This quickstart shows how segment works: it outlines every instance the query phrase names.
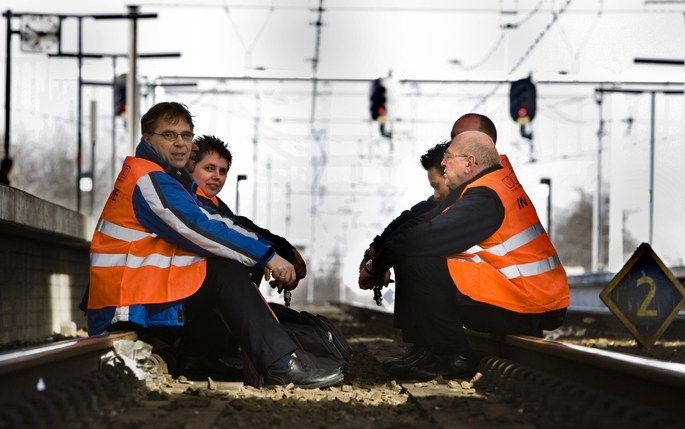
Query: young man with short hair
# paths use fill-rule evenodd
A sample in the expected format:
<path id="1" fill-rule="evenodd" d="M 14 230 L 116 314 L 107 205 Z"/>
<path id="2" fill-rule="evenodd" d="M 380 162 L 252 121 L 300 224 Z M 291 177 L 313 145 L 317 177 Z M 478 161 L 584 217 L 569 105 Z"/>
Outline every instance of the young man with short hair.
<path id="1" fill-rule="evenodd" d="M 91 243 L 90 282 L 87 307 L 89 334 L 98 334 L 119 323 L 125 323 L 140 330 L 162 327 L 180 327 L 186 323 L 186 308 L 216 310 L 238 340 L 247 357 L 256 377 L 254 384 L 279 384 L 293 383 L 305 387 L 323 387 L 343 380 L 340 371 L 325 370 L 304 365 L 295 352 L 296 346 L 270 312 L 258 290 L 251 284 L 249 269 L 268 269 L 281 283 L 290 284 L 296 279 L 294 266 L 278 255 L 272 246 L 213 218 L 200 208 L 195 193 L 196 185 L 184 168 L 191 155 L 194 135 L 192 115 L 184 105 L 172 101 L 155 104 L 141 119 L 142 138 L 134 156 L 126 158 L 101 215 Z"/>

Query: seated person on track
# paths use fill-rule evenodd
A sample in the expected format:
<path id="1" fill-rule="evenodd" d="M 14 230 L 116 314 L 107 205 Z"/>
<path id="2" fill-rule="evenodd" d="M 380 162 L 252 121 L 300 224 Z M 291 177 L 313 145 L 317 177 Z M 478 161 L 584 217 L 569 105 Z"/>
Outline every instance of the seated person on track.
<path id="1" fill-rule="evenodd" d="M 401 322 L 404 336 L 413 346 L 408 355 L 386 366 L 387 372 L 398 378 L 425 380 L 441 376 L 445 378 L 466 378 L 474 374 L 477 362 L 464 332 L 464 326 L 480 331 L 502 334 L 516 333 L 540 336 L 543 329 L 553 329 L 559 326 L 569 302 L 567 277 L 554 248 L 539 220 L 530 200 L 520 184 L 507 158 L 498 154 L 493 139 L 480 131 L 465 131 L 457 133 L 444 155 L 445 177 L 456 198 L 449 198 L 439 214 L 395 233 L 383 245 L 376 256 L 365 264 L 359 282 L 361 289 L 368 289 L 381 282 L 388 267 L 394 267 L 398 283 L 396 307 L 404 312 Z"/>
<path id="2" fill-rule="evenodd" d="M 196 185 L 184 168 L 190 158 L 194 134 L 191 114 L 183 104 L 164 101 L 153 106 L 141 118 L 142 137 L 134 156 L 126 158 L 101 215 L 92 240 L 88 302 L 88 326 L 90 334 L 99 334 L 120 321 L 135 325 L 141 330 L 158 327 L 179 327 L 185 324 L 187 314 L 216 310 L 236 338 L 249 360 L 246 370 L 250 372 L 253 384 L 284 385 L 291 383 L 304 387 L 322 387 L 342 381 L 342 372 L 304 364 L 294 343 L 275 318 L 250 278 L 250 270 L 267 268 L 282 284 L 292 284 L 296 278 L 294 266 L 278 255 L 273 247 L 213 218 L 199 206 L 195 191 Z"/>
<path id="3" fill-rule="evenodd" d="M 201 206 L 209 211 L 212 215 L 217 214 L 221 216 L 222 221 L 230 223 L 247 231 L 263 241 L 268 241 L 274 248 L 277 254 L 293 264 L 296 275 L 295 281 L 290 284 L 279 284 L 275 278 L 272 284 L 287 290 L 293 290 L 299 281 L 306 276 L 306 265 L 301 255 L 294 246 L 284 238 L 256 225 L 246 217 L 237 215 L 217 196 L 224 186 L 232 161 L 232 155 L 224 142 L 215 136 L 203 135 L 194 140 L 197 149 L 193 156 L 192 177 L 198 186 L 197 192 Z M 262 272 L 253 273 L 253 278 L 258 285 Z M 267 271 L 267 280 L 271 277 Z"/>

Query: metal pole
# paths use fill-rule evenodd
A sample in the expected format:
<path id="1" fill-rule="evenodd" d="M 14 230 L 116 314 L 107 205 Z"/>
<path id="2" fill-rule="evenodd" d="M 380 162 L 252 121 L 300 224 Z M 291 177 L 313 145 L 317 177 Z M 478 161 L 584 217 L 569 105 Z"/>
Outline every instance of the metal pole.
<path id="1" fill-rule="evenodd" d="M 112 144 L 111 151 L 111 173 L 112 183 L 113 185 L 116 178 L 116 116 L 117 116 L 115 103 L 117 90 L 116 85 L 117 74 L 116 73 L 116 56 L 112 56 L 112 68 L 113 72 L 112 79 L 112 109 L 111 132 L 111 140 Z"/>
<path id="2" fill-rule="evenodd" d="M 247 175 L 243 174 L 239 174 L 237 177 L 236 182 L 236 197 L 235 214 L 238 215 L 239 213 L 239 186 L 241 181 L 247 179 Z"/>
<path id="3" fill-rule="evenodd" d="M 253 222 L 257 222 L 258 190 L 259 181 L 258 178 L 260 177 L 258 173 L 259 161 L 259 133 L 261 117 L 261 97 L 258 91 L 255 96 L 255 115 L 253 121 L 253 177 L 253 194 L 252 198 L 253 202 L 252 207 L 252 218 Z"/>
<path id="4" fill-rule="evenodd" d="M 591 271 L 595 272 L 599 271 L 601 264 L 601 238 L 602 222 L 601 218 L 602 204 L 602 186 L 601 182 L 602 178 L 602 142 L 604 131 L 603 106 L 603 102 L 604 92 L 599 92 L 596 99 L 599 109 L 599 125 L 597 133 L 597 168 L 595 201 L 593 205 L 592 254 L 591 265 Z"/>
<path id="5" fill-rule="evenodd" d="M 552 191 L 551 178 L 541 178 L 540 181 L 541 184 L 547 185 L 548 189 L 547 204 L 547 233 L 549 238 L 552 239 L 552 221 L 551 217 L 552 197 Z"/>
<path id="6" fill-rule="evenodd" d="M 78 76 L 77 85 L 78 89 L 77 104 L 77 175 L 76 179 L 77 211 L 81 212 L 81 199 L 80 182 L 82 174 L 82 92 L 82 64 L 83 60 L 82 55 L 82 17 L 78 17 L 78 55 L 77 59 L 78 63 Z"/>
<path id="7" fill-rule="evenodd" d="M 138 91 L 137 68 L 137 22 L 138 6 L 128 6 L 129 12 L 129 19 L 130 23 L 128 62 L 129 60 L 129 71 L 127 75 L 127 91 L 126 95 L 127 121 L 127 125 L 129 132 L 129 139 L 131 150 L 131 154 L 135 154 L 135 149 L 138 138 Z"/>
<path id="8" fill-rule="evenodd" d="M 12 13 L 9 9 L 6 12 L 6 57 L 5 92 L 5 123 L 4 146 L 4 155 L 5 159 L 10 158 L 10 127 L 11 123 L 10 121 L 11 79 L 11 43 L 12 31 L 11 27 Z"/>
<path id="9" fill-rule="evenodd" d="M 322 26 L 323 0 L 319 0 L 319 4 L 317 21 L 314 24 L 316 28 L 315 51 L 312 60 L 312 97 L 311 104 L 310 121 L 312 125 L 315 121 L 316 115 L 316 108 L 317 90 L 318 82 L 317 75 L 320 52 L 321 28 Z"/>
<path id="10" fill-rule="evenodd" d="M 94 215 L 96 191 L 95 171 L 96 163 L 96 149 L 97 127 L 97 104 L 96 100 L 91 100 L 90 105 L 90 112 L 91 126 L 90 130 L 91 144 L 91 155 L 90 166 L 92 189 L 91 187 L 90 210 L 90 216 Z"/>
<path id="11" fill-rule="evenodd" d="M 650 129 L 650 173 L 649 196 L 649 241 L 650 245 L 653 244 L 653 222 L 654 200 L 654 173 L 655 151 L 655 91 L 651 91 L 651 106 Z"/>

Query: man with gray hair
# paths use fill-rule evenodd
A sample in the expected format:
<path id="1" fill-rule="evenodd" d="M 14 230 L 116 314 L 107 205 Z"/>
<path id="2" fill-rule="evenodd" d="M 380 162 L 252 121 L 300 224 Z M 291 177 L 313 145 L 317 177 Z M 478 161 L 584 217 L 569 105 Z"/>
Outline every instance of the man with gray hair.
<path id="1" fill-rule="evenodd" d="M 396 235 L 386 242 L 374 258 L 365 263 L 366 276 L 360 276 L 359 288 L 368 289 L 378 282 L 378 274 L 393 266 L 400 285 L 404 288 L 401 295 L 406 302 L 400 304 L 405 312 L 402 331 L 404 341 L 414 345 L 406 355 L 385 365 L 386 370 L 397 378 L 427 380 L 441 376 L 446 379 L 471 377 L 475 372 L 477 362 L 463 330 L 464 326 L 480 331 L 504 334 L 514 333 L 540 336 L 543 329 L 553 329 L 559 326 L 569 302 L 567 277 L 554 248 L 540 222 L 530 199 L 519 182 L 506 156 L 500 156 L 490 135 L 480 131 L 464 131 L 456 134 L 444 154 L 445 179 L 456 197 L 448 199 L 439 214 Z"/>

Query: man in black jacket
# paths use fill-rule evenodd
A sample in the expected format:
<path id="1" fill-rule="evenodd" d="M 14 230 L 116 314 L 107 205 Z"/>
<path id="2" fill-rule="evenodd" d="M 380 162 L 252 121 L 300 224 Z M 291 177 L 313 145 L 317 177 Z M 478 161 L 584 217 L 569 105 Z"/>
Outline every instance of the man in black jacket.
<path id="1" fill-rule="evenodd" d="M 442 207 L 447 207 L 459 196 L 450 190 L 444 179 L 443 155 L 451 141 L 439 143 L 420 157 L 422 167 L 426 170 L 429 183 L 434 190 L 434 195 L 404 211 L 396 218 L 388 224 L 381 234 L 376 236 L 365 253 L 359 267 L 360 284 L 368 280 L 369 276 L 364 267 L 368 260 L 374 258 L 381 248 L 391 237 L 403 234 L 404 231 L 418 224 L 434 217 L 442 211 Z M 484 132 L 496 143 L 497 133 L 494 123 L 486 116 L 475 113 L 469 113 L 460 117 L 453 125 L 451 132 L 451 138 L 461 132 L 474 130 Z M 402 330 L 404 342 L 415 343 L 416 339 L 407 326 L 412 323 L 407 311 L 403 308 L 407 301 L 403 298 L 402 288 L 397 285 L 394 318 L 394 326 Z M 390 282 L 390 271 L 386 270 L 382 276 L 376 276 L 382 279 L 381 283 L 386 287 Z M 393 363 L 395 358 L 386 362 L 385 364 Z"/>
<path id="2" fill-rule="evenodd" d="M 382 281 L 382 272 L 393 266 L 403 290 L 400 296 L 407 302 L 395 304 L 402 311 L 400 323 L 404 340 L 414 345 L 406 356 L 385 363 L 386 370 L 395 377 L 425 380 L 441 376 L 445 378 L 467 378 L 475 373 L 476 362 L 463 330 L 463 325 L 480 331 L 504 334 L 513 333 L 540 336 L 543 329 L 555 329 L 561 322 L 565 309 L 560 307 L 567 296 L 565 275 L 555 254 L 550 259 L 547 252 L 555 250 L 543 231 L 515 224 L 516 214 L 505 218 L 505 207 L 496 185 L 506 183 L 497 176 L 504 167 L 505 174 L 511 170 L 507 160 L 499 157 L 492 138 L 482 131 L 458 131 L 444 155 L 445 177 L 452 191 L 440 207 L 425 216 L 423 221 L 397 230 L 385 242 L 374 258 L 364 264 L 359 283 L 361 289 L 368 289 Z M 483 243 L 501 240 L 509 244 L 492 246 L 508 250 L 497 257 L 516 253 L 514 265 L 500 268 L 536 266 L 535 270 L 511 272 L 509 277 L 492 275 L 493 266 L 474 256 L 472 265 L 459 267 L 467 276 L 457 283 L 447 258 L 481 251 Z M 522 288 L 531 287 L 530 293 L 513 294 L 516 306 L 512 306 L 510 301 L 493 299 L 495 283 L 501 292 L 516 286 L 511 279 L 527 277 Z M 536 275 L 549 273 L 554 277 L 550 294 L 541 293 L 539 301 L 535 295 L 543 280 L 534 280 Z M 536 216 L 531 205 L 521 218 L 534 223 Z M 516 229 L 525 227 L 526 235 L 542 239 L 524 241 Z M 484 177 L 496 178 L 486 187 Z M 513 192 L 506 195 L 509 209 Z M 530 243 L 538 243 L 529 249 L 521 249 Z M 508 234 L 518 237 L 518 241 L 509 240 Z M 467 285 L 475 287 L 467 292 L 462 288 Z M 466 188 L 479 179 L 479 185 Z M 536 263 L 541 258 L 548 264 Z M 549 311 L 539 312 L 538 306 Z M 526 264 L 531 259 L 536 264 Z"/>
<path id="3" fill-rule="evenodd" d="M 434 255 L 445 255 L 445 248 L 451 248 L 454 242 L 472 230 L 458 229 L 443 228 L 440 234 L 433 234 L 432 230 L 426 229 L 429 235 L 421 237 L 421 229 L 434 224 L 432 220 L 455 202 L 461 193 L 461 188 L 446 191 L 440 198 L 432 197 L 415 205 L 390 223 L 381 234 L 375 238 L 366 252 L 359 268 L 359 284 L 362 289 L 368 289 L 379 284 L 387 285 L 390 277 L 389 267 L 395 267 L 397 280 L 394 314 L 394 327 L 401 329 L 403 341 L 414 345 L 402 357 L 385 360 L 382 365 L 393 374 L 392 367 L 399 363 L 406 364 L 425 354 L 426 348 L 421 346 L 425 333 L 416 328 L 417 320 L 424 317 L 415 310 L 415 301 L 410 287 L 402 287 L 411 276 L 407 276 L 397 270 L 396 263 L 399 259 L 399 255 L 412 255 L 418 258 L 428 257 L 431 261 L 435 260 Z M 497 139 L 497 132 L 494 124 L 488 117 L 475 113 L 469 113 L 462 116 L 454 123 L 450 134 L 452 139 L 457 135 L 466 131 L 479 131 L 487 134 L 495 144 Z M 443 174 L 442 157 L 449 143 L 444 146 L 438 145 L 423 157 L 439 147 L 440 159 L 432 161 L 433 165 L 439 165 L 439 169 Z M 476 227 L 482 219 L 479 211 L 473 212 Z M 448 298 L 435 303 L 432 307 L 448 306 Z M 461 348 L 468 348 L 467 344 Z"/>

